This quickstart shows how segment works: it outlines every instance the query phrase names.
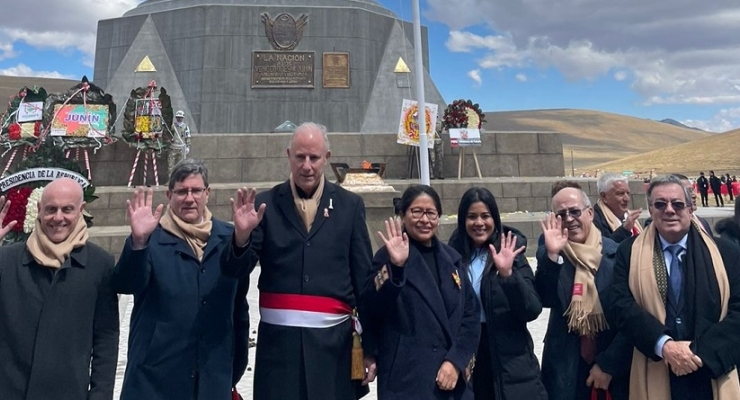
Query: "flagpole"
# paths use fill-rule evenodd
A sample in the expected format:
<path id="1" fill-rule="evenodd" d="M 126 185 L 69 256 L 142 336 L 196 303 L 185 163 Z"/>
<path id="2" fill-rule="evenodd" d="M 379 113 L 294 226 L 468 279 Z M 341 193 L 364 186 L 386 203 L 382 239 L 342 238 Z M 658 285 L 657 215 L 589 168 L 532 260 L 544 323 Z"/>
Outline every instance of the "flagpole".
<path id="1" fill-rule="evenodd" d="M 414 43 L 415 71 L 417 99 L 418 104 L 417 121 L 419 132 L 420 179 L 422 184 L 429 186 L 430 182 L 428 144 L 427 132 L 424 81 L 423 49 L 422 43 L 419 0 L 412 0 L 414 35 Z M 431 121 L 433 124 L 437 121 Z"/>

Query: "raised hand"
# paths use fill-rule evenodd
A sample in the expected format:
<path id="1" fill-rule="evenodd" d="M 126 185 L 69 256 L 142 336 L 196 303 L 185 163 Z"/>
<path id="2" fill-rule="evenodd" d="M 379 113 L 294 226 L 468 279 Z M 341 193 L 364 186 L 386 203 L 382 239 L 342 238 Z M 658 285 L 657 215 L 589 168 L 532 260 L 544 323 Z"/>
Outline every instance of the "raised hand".
<path id="1" fill-rule="evenodd" d="M 401 222 L 400 218 L 390 218 L 385 221 L 385 225 L 387 238 L 381 231 L 377 232 L 380 238 L 384 243 L 390 257 L 391 263 L 397 266 L 404 266 L 409 256 L 409 240 L 407 234 L 402 231 Z"/>
<path id="2" fill-rule="evenodd" d="M 633 228 L 635 223 L 641 214 L 642 212 L 642 208 L 635 210 L 630 210 L 626 213 L 626 217 L 622 225 L 626 230 L 631 231 Z"/>
<path id="3" fill-rule="evenodd" d="M 523 245 L 516 250 L 516 238 L 510 230 L 507 235 L 501 234 L 501 249 L 497 252 L 494 245 L 490 243 L 489 247 L 494 264 L 500 276 L 504 278 L 511 276 L 512 273 L 513 263 L 517 255 L 524 251 L 525 247 Z"/>
<path id="4" fill-rule="evenodd" d="M 9 231 L 17 224 L 16 220 L 11 221 L 6 225 L 2 227 L 2 223 L 5 219 L 9 210 L 12 201 L 6 201 L 5 196 L 0 196 L 0 204 L 2 204 L 2 209 L 0 209 L 0 240 L 2 240 Z"/>
<path id="5" fill-rule="evenodd" d="M 540 221 L 544 236 L 545 242 L 545 246 L 547 250 L 548 256 L 552 261 L 557 261 L 560 253 L 564 248 L 568 240 L 568 233 L 567 228 L 563 228 L 561 218 L 553 213 L 549 213 L 546 217 L 544 221 Z"/>
<path id="6" fill-rule="evenodd" d="M 257 192 L 255 188 L 249 189 L 245 187 L 237 190 L 235 201 L 232 197 L 230 200 L 232 208 L 235 231 L 235 244 L 241 248 L 246 245 L 253 230 L 258 226 L 262 219 L 266 208 L 266 204 L 260 205 L 259 209 L 255 209 L 255 200 Z"/>
<path id="7" fill-rule="evenodd" d="M 162 215 L 163 205 L 159 204 L 154 212 L 152 210 L 153 194 L 153 190 L 149 188 L 146 193 L 141 187 L 134 192 L 132 200 L 127 200 L 128 217 L 130 222 L 132 241 L 132 245 L 135 250 L 143 249 L 147 245 L 150 235 L 156 228 Z"/>

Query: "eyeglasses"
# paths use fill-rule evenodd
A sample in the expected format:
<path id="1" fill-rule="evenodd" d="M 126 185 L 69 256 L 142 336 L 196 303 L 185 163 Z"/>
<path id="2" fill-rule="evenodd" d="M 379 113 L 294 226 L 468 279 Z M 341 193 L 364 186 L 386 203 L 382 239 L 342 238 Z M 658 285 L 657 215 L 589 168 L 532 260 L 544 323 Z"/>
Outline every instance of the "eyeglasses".
<path id="1" fill-rule="evenodd" d="M 562 219 L 563 221 L 567 219 L 568 215 L 574 218 L 578 218 L 582 215 L 583 211 L 587 210 L 590 207 L 587 207 L 583 209 L 575 208 L 571 208 L 559 211 L 554 214 Z"/>
<path id="2" fill-rule="evenodd" d="M 672 201 L 668 202 L 661 200 L 655 200 L 652 204 L 654 208 L 660 211 L 665 211 L 669 203 L 675 212 L 679 212 L 683 210 L 687 207 L 686 203 L 679 201 Z"/>
<path id="3" fill-rule="evenodd" d="M 172 192 L 174 195 L 180 198 L 186 198 L 190 194 L 192 194 L 193 198 L 199 198 L 203 196 L 208 188 L 206 186 L 201 188 L 186 188 L 174 190 Z"/>
<path id="4" fill-rule="evenodd" d="M 410 212 L 411 215 L 414 219 L 418 220 L 422 219 L 425 214 L 429 220 L 430 221 L 435 221 L 438 219 L 439 215 L 437 211 L 435 210 L 412 209 L 411 209 Z"/>

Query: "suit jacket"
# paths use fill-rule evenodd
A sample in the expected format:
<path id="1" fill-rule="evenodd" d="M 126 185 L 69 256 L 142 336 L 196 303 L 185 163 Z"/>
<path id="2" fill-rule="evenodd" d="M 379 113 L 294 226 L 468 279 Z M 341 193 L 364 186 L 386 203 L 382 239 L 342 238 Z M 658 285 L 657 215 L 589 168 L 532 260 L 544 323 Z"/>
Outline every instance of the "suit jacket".
<path id="1" fill-rule="evenodd" d="M 115 258 L 92 242 L 74 250 L 59 270 L 38 265 L 26 248 L 25 242 L 0 247 L 0 311 L 0 398 L 11 400 L 111 400 L 113 393 L 118 352 L 119 327 L 118 299 L 110 282 Z"/>
<path id="2" fill-rule="evenodd" d="M 568 258 L 561 254 L 564 263 L 560 264 L 550 261 L 545 246 L 539 246 L 536 257 L 538 265 L 535 277 L 535 284 L 543 306 L 551 309 L 545 340 L 542 362 L 542 379 L 551 400 L 573 400 L 578 392 L 578 384 L 585 388 L 585 381 L 577 382 L 580 359 L 580 338 L 575 332 L 568 332 L 567 320 L 564 314 L 570 304 L 575 276 L 575 268 Z M 618 334 L 615 329 L 608 329 L 597 334 L 597 353 L 595 361 L 603 371 L 610 374 L 613 378 L 610 384 L 610 391 L 613 399 L 627 399 L 629 374 L 632 352 L 632 348 L 624 335 Z M 614 261 L 617 245 L 614 241 L 604 237 L 601 262 L 595 278 L 601 304 L 607 316 L 610 327 L 614 327 L 608 307 L 611 292 Z"/>
<path id="3" fill-rule="evenodd" d="M 372 334 L 377 345 L 378 400 L 388 400 L 473 399 L 473 394 L 463 377 L 463 372 L 476 352 L 480 334 L 479 305 L 458 253 L 435 238 L 434 251 L 439 277 L 434 277 L 419 251 L 412 246 L 405 266 L 398 267 L 392 266 L 386 247 L 381 248 L 373 260 L 373 273 L 368 275 L 362 298 L 363 311 L 366 315 L 365 324 L 367 331 Z M 449 361 L 461 372 L 455 388 L 449 392 L 438 389 L 435 380 L 439 369 L 444 361 Z M 375 275 L 384 265 L 389 267 L 391 276 L 378 291 L 375 286 Z M 455 282 L 454 275 L 458 277 L 459 285 Z"/>
<path id="4" fill-rule="evenodd" d="M 593 223 L 598 228 L 602 235 L 604 237 L 612 239 L 614 242 L 619 243 L 632 236 L 632 232 L 627 230 L 621 225 L 616 230 L 612 231 L 605 215 L 599 204 L 593 205 L 594 215 Z"/>
<path id="5" fill-rule="evenodd" d="M 740 247 L 717 237 L 715 240 L 725 266 L 730 284 L 730 299 L 726 318 L 720 322 L 716 323 L 708 330 L 688 339 L 692 341 L 692 350 L 702 359 L 704 366 L 697 371 L 680 379 L 706 379 L 722 375 L 732 370 L 740 359 L 740 336 L 736 333 L 740 331 L 740 269 L 737 264 L 740 254 Z M 629 287 L 629 271 L 633 239 L 622 242 L 617 252 L 613 286 L 614 294 L 611 300 L 611 307 L 618 329 L 627 335 L 636 348 L 653 361 L 661 361 L 655 353 L 655 345 L 663 335 L 675 335 L 668 326 L 651 315 L 636 303 Z M 703 318 L 709 320 L 719 304 L 703 304 L 682 301 L 696 310 L 696 318 Z M 692 279 L 684 275 L 684 289 L 682 298 L 694 298 L 697 290 L 710 290 L 718 292 L 718 288 L 691 287 Z M 673 399 L 691 399 L 694 394 L 690 388 L 700 386 L 702 382 L 695 382 L 688 385 L 680 385 L 685 389 L 671 394 Z M 712 268 L 706 275 L 716 284 L 716 277 Z M 684 319 L 687 325 L 694 319 L 693 313 Z M 693 250 L 689 246 L 685 260 Z M 672 387 L 676 383 L 674 375 L 672 379 Z"/>
<path id="6" fill-rule="evenodd" d="M 706 177 L 702 176 L 701 176 L 696 180 L 698 190 L 705 193 L 708 192 L 709 184 L 709 183 Z"/>
<path id="7" fill-rule="evenodd" d="M 361 197 L 334 184 L 326 181 L 316 216 L 310 232 L 306 230 L 296 208 L 289 180 L 257 195 L 255 206 L 266 204 L 265 214 L 258 227 L 252 232 L 248 248 L 244 250 L 246 261 L 237 263 L 222 262 L 222 272 L 228 276 L 242 276 L 250 272 L 260 261 L 259 291 L 271 293 L 316 295 L 334 298 L 354 307 L 371 263 L 371 247 L 365 220 L 365 208 Z M 352 322 L 347 321 L 334 327 L 321 329 L 281 326 L 260 322 L 255 370 L 254 395 L 255 400 L 274 399 L 343 400 L 354 399 L 369 392 L 367 386 L 360 387 L 357 382 L 350 379 L 352 336 Z M 223 257 L 232 257 L 235 253 L 229 250 Z"/>
<path id="8" fill-rule="evenodd" d="M 232 240 L 233 226 L 213 218 L 212 230 L 204 251 L 203 260 L 199 261 L 187 243 L 158 226 L 150 237 L 147 247 L 141 250 L 133 250 L 129 236 L 115 270 L 114 284 L 118 292 L 134 294 L 134 307 L 131 318 L 128 358 L 121 396 L 122 400 L 218 399 L 230 396 L 232 386 L 238 382 L 247 366 L 249 322 L 246 296 L 249 285 L 248 276 L 238 281 L 221 275 L 220 268 L 221 254 Z"/>
<path id="9" fill-rule="evenodd" d="M 719 177 L 715 176 L 710 176 L 709 181 L 710 186 L 714 194 L 721 194 L 722 181 L 721 181 Z"/>

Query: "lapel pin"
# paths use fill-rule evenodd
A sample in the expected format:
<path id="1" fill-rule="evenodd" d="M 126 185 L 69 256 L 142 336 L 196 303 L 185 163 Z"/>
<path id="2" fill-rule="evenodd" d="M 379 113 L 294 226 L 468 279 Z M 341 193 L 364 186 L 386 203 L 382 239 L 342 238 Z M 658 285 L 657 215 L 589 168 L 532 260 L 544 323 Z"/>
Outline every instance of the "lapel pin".
<path id="1" fill-rule="evenodd" d="M 330 200 L 328 208 L 329 210 L 333 210 L 334 209 L 333 204 L 333 198 L 330 198 Z"/>
<path id="2" fill-rule="evenodd" d="M 324 208 L 324 217 L 327 218 L 329 217 L 329 211 L 328 211 L 329 209 L 328 208 Z"/>
<path id="3" fill-rule="evenodd" d="M 459 289 L 461 289 L 462 284 L 458 273 L 456 268 L 456 270 L 452 273 L 453 282 L 454 281 Z"/>

